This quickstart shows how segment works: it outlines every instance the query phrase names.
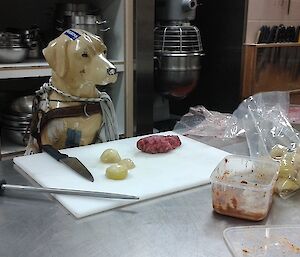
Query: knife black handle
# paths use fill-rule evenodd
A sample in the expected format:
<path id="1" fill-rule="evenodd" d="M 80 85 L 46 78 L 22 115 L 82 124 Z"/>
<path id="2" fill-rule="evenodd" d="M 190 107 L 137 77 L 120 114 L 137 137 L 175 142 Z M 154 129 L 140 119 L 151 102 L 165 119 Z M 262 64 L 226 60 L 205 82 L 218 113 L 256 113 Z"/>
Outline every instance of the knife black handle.
<path id="1" fill-rule="evenodd" d="M 68 155 L 60 153 L 60 152 L 50 145 L 42 145 L 42 149 L 51 156 L 58 161 L 67 157 L 68 157 Z"/>

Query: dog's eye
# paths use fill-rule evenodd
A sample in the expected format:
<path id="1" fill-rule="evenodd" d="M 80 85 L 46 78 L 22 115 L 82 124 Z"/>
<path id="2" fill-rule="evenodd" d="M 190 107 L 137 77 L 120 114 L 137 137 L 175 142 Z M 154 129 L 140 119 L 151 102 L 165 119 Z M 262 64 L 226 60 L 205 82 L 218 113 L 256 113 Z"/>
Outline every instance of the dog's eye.
<path id="1" fill-rule="evenodd" d="M 88 56 L 88 54 L 86 53 L 82 53 L 82 57 L 87 58 Z"/>

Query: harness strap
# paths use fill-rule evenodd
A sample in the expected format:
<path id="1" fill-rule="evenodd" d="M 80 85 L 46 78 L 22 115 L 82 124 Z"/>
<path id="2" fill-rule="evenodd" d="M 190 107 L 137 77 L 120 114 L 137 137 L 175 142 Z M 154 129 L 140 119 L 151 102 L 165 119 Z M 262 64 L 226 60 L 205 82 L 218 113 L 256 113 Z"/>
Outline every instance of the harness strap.
<path id="1" fill-rule="evenodd" d="M 85 104 L 73 106 L 65 107 L 63 107 L 52 109 L 46 112 L 41 111 L 36 115 L 41 115 L 40 119 L 37 117 L 35 124 L 31 124 L 34 126 L 31 126 L 32 136 L 36 138 L 39 145 L 41 148 L 41 133 L 44 127 L 52 120 L 58 118 L 75 117 L 84 116 L 88 117 L 91 115 L 99 113 L 102 114 L 102 110 L 100 104 L 98 103 L 85 103 Z M 37 127 L 37 123 L 39 119 L 39 124 Z"/>

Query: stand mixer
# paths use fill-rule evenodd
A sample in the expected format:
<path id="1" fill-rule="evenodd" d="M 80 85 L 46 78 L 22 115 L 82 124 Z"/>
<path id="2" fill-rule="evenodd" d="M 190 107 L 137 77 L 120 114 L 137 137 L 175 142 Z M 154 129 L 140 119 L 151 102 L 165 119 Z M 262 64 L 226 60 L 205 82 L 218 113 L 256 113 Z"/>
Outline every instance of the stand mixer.
<path id="1" fill-rule="evenodd" d="M 195 26 L 191 25 L 191 21 L 195 19 L 196 11 L 198 4 L 196 0 L 156 0 L 156 26 L 154 30 L 154 74 L 155 88 L 157 95 L 154 104 L 154 121 L 157 121 L 170 118 L 168 114 L 168 99 L 172 98 L 180 101 L 190 94 L 194 90 L 197 85 L 201 68 L 201 59 L 204 55 L 202 45 L 200 33 L 199 29 Z M 155 109 L 160 110 L 155 112 Z"/>

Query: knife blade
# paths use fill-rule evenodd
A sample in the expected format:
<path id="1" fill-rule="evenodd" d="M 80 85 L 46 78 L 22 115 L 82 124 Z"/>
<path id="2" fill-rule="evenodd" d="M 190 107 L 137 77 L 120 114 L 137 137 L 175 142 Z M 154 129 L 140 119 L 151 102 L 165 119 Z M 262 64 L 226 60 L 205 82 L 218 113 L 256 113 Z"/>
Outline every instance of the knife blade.
<path id="1" fill-rule="evenodd" d="M 0 196 L 4 191 L 9 190 L 27 192 L 33 192 L 52 193 L 57 194 L 74 195 L 105 198 L 116 199 L 126 199 L 137 200 L 140 198 L 136 196 L 122 194 L 114 193 L 102 192 L 94 191 L 74 190 L 68 189 L 54 188 L 32 187 L 33 186 L 12 185 L 7 184 L 5 180 L 3 179 L 4 180 L 0 180 Z"/>
<path id="2" fill-rule="evenodd" d="M 76 158 L 74 157 L 70 157 L 66 154 L 63 154 L 50 145 L 42 145 L 42 149 L 52 157 L 58 161 L 66 165 L 79 174 L 93 183 L 94 179 L 92 175 L 88 169 Z"/>

